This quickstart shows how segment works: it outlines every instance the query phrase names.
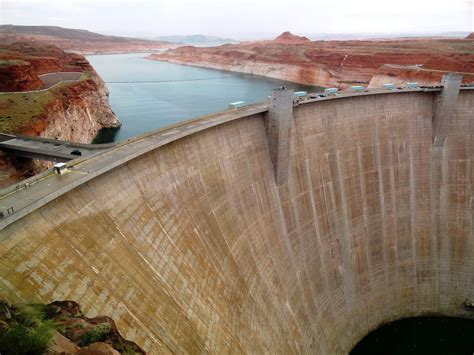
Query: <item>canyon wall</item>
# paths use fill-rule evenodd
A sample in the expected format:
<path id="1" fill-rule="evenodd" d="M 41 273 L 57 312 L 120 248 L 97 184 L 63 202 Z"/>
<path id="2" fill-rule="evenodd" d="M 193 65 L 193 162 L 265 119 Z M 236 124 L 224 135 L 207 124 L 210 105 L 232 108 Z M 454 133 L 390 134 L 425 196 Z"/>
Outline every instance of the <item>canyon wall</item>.
<path id="1" fill-rule="evenodd" d="M 472 49 L 472 41 L 463 39 L 433 39 L 429 38 L 411 39 L 348 41 L 312 41 L 286 32 L 272 41 L 246 42 L 235 44 L 228 44 L 216 47 L 199 47 L 185 46 L 150 55 L 148 59 L 212 68 L 265 76 L 315 86 L 347 88 L 352 85 L 368 84 L 383 65 L 422 66 L 425 72 L 413 71 L 411 81 L 419 81 L 421 85 L 430 85 L 432 81 L 425 81 L 426 72 L 431 70 L 470 73 L 474 72 L 474 59 Z M 408 78 L 401 73 L 396 77 L 405 83 Z"/>
<path id="2" fill-rule="evenodd" d="M 442 81 L 443 76 L 449 74 L 450 71 L 425 69 L 421 67 L 386 65 L 382 65 L 372 77 L 368 86 L 368 88 L 378 88 L 383 87 L 383 84 L 388 83 L 392 83 L 400 87 L 406 86 L 407 82 L 417 82 L 421 85 L 432 86 L 440 85 Z M 463 77 L 462 82 L 464 84 L 474 84 L 474 73 L 462 73 Z"/>
<path id="3" fill-rule="evenodd" d="M 434 92 L 408 92 L 329 99 L 295 106 L 292 126 L 288 182 L 276 186 L 267 141 L 267 113 L 251 115 L 192 134 L 140 155 L 131 149 L 130 160 L 96 176 L 32 212 L 0 231 L 0 294 L 11 300 L 34 299 L 49 302 L 59 299 L 80 300 L 87 317 L 103 314 L 111 316 L 125 335 L 151 353 L 295 353 L 346 354 L 364 336 L 381 323 L 400 318 L 432 312 L 447 315 L 469 316 L 461 305 L 464 299 L 474 297 L 474 245 L 472 203 L 473 194 L 474 90 L 463 90 L 459 95 L 444 147 L 435 150 L 432 143 Z M 104 153 L 80 164 L 83 169 L 104 168 L 111 156 Z M 116 157 L 124 157 L 131 142 L 114 148 Z M 50 184 L 67 179 L 67 175 L 48 178 Z M 154 141 L 153 135 L 139 139 L 143 146 Z"/>
<path id="4" fill-rule="evenodd" d="M 324 68 L 318 66 L 302 65 L 287 63 L 271 63 L 259 62 L 252 59 L 244 59 L 232 60 L 232 58 L 225 59 L 219 58 L 217 60 L 200 56 L 194 56 L 193 54 L 179 55 L 175 57 L 166 57 L 161 55 L 150 55 L 147 59 L 163 60 L 172 63 L 222 70 L 226 70 L 235 72 L 263 76 L 293 82 L 306 85 L 311 85 L 327 87 L 337 85 L 338 76 Z M 363 80 L 370 80 L 369 76 Z"/>
<path id="5" fill-rule="evenodd" d="M 0 65 L 0 92 L 9 91 L 21 91 L 36 90 L 41 88 L 43 84 L 37 73 L 31 63 L 22 61 L 17 61 L 7 62 L 6 60 L 4 65 Z"/>
<path id="6" fill-rule="evenodd" d="M 80 143 L 90 143 L 95 137 L 100 129 L 104 127 L 114 127 L 119 126 L 120 122 L 111 109 L 108 99 L 109 92 L 103 81 L 95 72 L 91 72 L 89 80 L 85 80 L 61 89 L 61 94 L 56 96 L 53 100 L 46 105 L 44 114 L 22 128 L 22 134 L 52 138 Z"/>
<path id="7" fill-rule="evenodd" d="M 109 92 L 103 81 L 84 57 L 79 55 L 65 52 L 54 46 L 18 42 L 10 45 L 0 45 L 0 64 L 0 78 L 4 79 L 0 86 L 0 108 L 0 133 L 22 134 L 89 144 L 103 127 L 119 127 L 120 122 L 111 109 L 108 99 Z M 51 163 L 12 158 L 0 153 L 0 163 L 3 168 L 0 177 L 0 187 L 6 186 L 51 166 Z M 69 72 L 81 73 L 78 80 L 66 82 L 57 82 L 55 86 L 45 85 L 41 79 L 41 74 Z M 46 87 L 52 86 L 47 90 L 42 90 Z"/>
<path id="8" fill-rule="evenodd" d="M 43 112 L 16 131 L 7 133 L 23 134 L 33 136 L 37 136 L 81 143 L 90 143 L 103 127 L 118 127 L 121 123 L 111 109 L 108 99 L 108 90 L 100 77 L 94 72 L 90 72 L 90 78 L 69 86 L 62 87 L 44 107 Z M 52 163 L 44 161 L 18 158 L 9 156 L 0 151 L 0 188 L 8 186 L 15 182 L 19 181 L 52 167 Z"/>

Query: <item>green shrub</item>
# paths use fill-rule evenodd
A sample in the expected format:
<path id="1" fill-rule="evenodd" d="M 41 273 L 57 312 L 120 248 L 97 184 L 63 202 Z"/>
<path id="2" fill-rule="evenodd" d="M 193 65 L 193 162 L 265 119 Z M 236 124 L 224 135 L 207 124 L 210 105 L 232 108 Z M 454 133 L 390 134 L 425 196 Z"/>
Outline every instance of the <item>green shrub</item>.
<path id="1" fill-rule="evenodd" d="M 24 354 L 42 354 L 47 350 L 53 336 L 54 330 L 54 326 L 53 321 L 44 321 L 44 313 L 45 309 L 43 305 L 27 304 L 16 306 L 11 306 L 5 301 L 0 301 L 0 307 L 5 319 L 0 330 L 0 354 L 4 355 L 15 354 L 21 355 Z M 8 317 L 5 317 L 8 311 Z"/>
<path id="2" fill-rule="evenodd" d="M 0 299 L 0 319 L 10 319 L 11 317 L 10 304 L 6 301 L 2 299 Z"/>
<path id="3" fill-rule="evenodd" d="M 31 306 L 37 309 L 42 315 L 43 319 L 51 319 L 55 317 L 58 313 L 59 312 L 59 308 L 53 305 L 43 304 L 31 304 Z"/>
<path id="4" fill-rule="evenodd" d="M 26 354 L 24 355 L 42 354 L 47 351 L 53 335 L 53 323 L 48 321 L 40 324 L 34 328 L 30 328 L 22 324 L 15 323 L 6 330 L 0 332 L 0 353 L 3 355 L 19 355 Z"/>
<path id="5" fill-rule="evenodd" d="M 100 342 L 106 340 L 107 336 L 110 332 L 111 328 L 110 324 L 106 323 L 103 324 L 95 325 L 78 339 L 78 344 L 80 347 L 87 346 L 96 342 Z"/>
<path id="6" fill-rule="evenodd" d="M 33 305 L 27 304 L 25 305 L 21 305 L 14 307 L 16 308 L 13 317 L 15 321 L 27 327 L 36 327 L 40 325 L 44 319 L 43 314 L 39 308 Z"/>

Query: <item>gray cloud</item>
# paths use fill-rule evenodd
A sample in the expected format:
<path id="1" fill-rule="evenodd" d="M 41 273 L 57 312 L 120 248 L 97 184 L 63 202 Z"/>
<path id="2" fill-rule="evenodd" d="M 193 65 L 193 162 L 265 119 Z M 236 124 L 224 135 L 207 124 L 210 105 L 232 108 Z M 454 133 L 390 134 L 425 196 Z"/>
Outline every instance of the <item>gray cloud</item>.
<path id="1" fill-rule="evenodd" d="M 98 0 L 0 0 L 0 22 L 27 25 L 54 25 L 75 28 L 82 28 L 97 32 L 144 36 L 199 33 L 218 35 L 230 35 L 241 38 L 256 36 L 272 35 L 287 30 L 297 33 L 307 33 L 420 32 L 473 31 L 474 0 L 402 0 L 392 1 L 370 0 L 347 0 L 329 1 L 301 0 L 297 1 L 279 0 L 229 0 L 225 1 L 207 0 L 138 0 L 134 1 Z"/>

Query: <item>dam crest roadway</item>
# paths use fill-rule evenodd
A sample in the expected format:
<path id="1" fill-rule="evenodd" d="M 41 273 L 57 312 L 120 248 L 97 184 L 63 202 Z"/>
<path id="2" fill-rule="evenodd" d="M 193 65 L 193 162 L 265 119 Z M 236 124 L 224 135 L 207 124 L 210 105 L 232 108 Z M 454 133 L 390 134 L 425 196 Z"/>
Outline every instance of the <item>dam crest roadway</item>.
<path id="1" fill-rule="evenodd" d="M 58 196 L 98 175 L 116 167 L 139 155 L 184 137 L 227 122 L 252 115 L 265 113 L 269 111 L 269 102 L 248 105 L 238 110 L 228 110 L 207 115 L 173 125 L 127 139 L 123 142 L 100 144 L 84 144 L 37 137 L 18 135 L 0 134 L 0 149 L 15 155 L 28 158 L 46 160 L 54 162 L 69 162 L 68 171 L 72 173 L 68 176 L 59 176 L 51 169 L 19 183 L 0 190 L 0 230 L 26 214 L 50 201 Z M 322 101 L 370 95 L 383 95 L 410 92 L 441 92 L 441 88 L 422 87 L 393 90 L 379 89 L 367 89 L 362 92 L 341 91 L 336 95 L 313 94 L 302 100 L 294 101 L 294 105 L 305 104 Z M 467 87 L 462 89 L 469 90 L 474 88 Z M 34 190 L 30 189 L 35 186 Z"/>

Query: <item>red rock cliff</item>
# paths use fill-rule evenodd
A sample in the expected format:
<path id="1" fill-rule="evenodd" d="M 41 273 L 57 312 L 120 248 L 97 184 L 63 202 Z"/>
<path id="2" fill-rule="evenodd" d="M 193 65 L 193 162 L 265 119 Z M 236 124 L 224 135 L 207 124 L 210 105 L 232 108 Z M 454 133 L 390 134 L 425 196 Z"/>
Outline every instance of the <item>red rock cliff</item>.
<path id="1" fill-rule="evenodd" d="M 368 87 L 371 88 L 382 87 L 384 83 L 392 83 L 399 86 L 403 86 L 408 82 L 417 82 L 423 85 L 435 86 L 440 84 L 443 76 L 453 71 L 447 70 L 440 70 L 426 69 L 422 67 L 406 66 L 384 65 L 379 68 L 372 78 Z M 464 72 L 460 71 L 463 75 L 463 84 L 469 84 L 474 83 L 474 72 Z"/>
<path id="2" fill-rule="evenodd" d="M 81 72 L 80 78 L 72 82 L 61 82 L 55 87 L 47 90 L 25 93 L 0 94 L 0 131 L 6 133 L 32 135 L 84 143 L 90 143 L 101 128 L 119 126 L 120 122 L 111 109 L 108 99 L 108 91 L 104 83 L 84 57 L 76 54 L 65 53 L 57 47 L 40 45 L 28 43 L 18 43 L 11 45 L 3 46 L 0 61 L 22 61 L 27 62 L 29 77 L 24 70 L 15 70 L 15 66 L 8 66 L 4 77 L 9 78 L 8 82 L 3 83 L 4 91 L 16 91 L 21 88 L 30 90 L 38 88 L 38 75 L 53 72 Z M 8 160 L 3 154 L 0 158 L 3 170 L 0 176 L 0 187 L 37 172 L 50 164 L 45 164 L 39 162 Z"/>
<path id="3" fill-rule="evenodd" d="M 213 68 L 260 75 L 316 86 L 334 86 L 342 88 L 358 83 L 368 84 L 381 66 L 388 64 L 411 66 L 421 64 L 424 69 L 429 69 L 473 73 L 474 69 L 474 55 L 472 49 L 472 41 L 461 39 L 430 39 L 354 41 L 317 41 L 288 45 L 272 41 L 256 42 L 205 48 L 183 47 L 156 54 L 150 55 L 149 59 Z M 285 34 L 279 37 L 287 38 L 289 36 Z"/>
<path id="4" fill-rule="evenodd" d="M 0 91 L 23 91 L 40 89 L 43 84 L 30 62 L 10 60 L 3 60 L 3 64 L 0 64 Z"/>

